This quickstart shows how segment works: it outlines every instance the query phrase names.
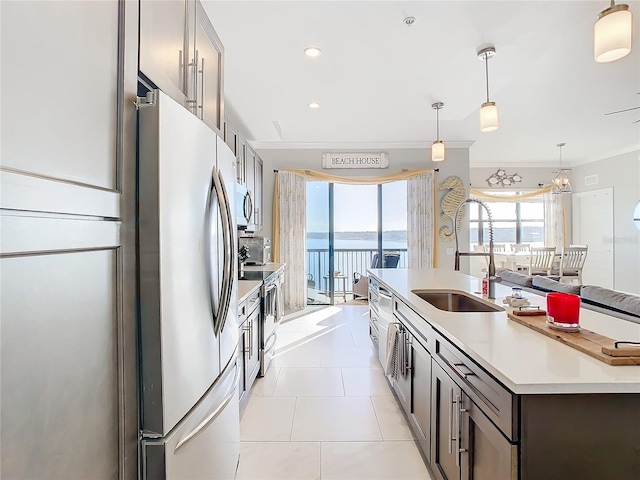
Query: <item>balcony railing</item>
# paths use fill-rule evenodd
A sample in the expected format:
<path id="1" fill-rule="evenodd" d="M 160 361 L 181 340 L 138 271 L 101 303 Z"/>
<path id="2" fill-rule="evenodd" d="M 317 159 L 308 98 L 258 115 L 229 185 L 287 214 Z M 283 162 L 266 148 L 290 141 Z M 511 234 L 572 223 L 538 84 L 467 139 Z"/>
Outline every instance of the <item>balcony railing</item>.
<path id="1" fill-rule="evenodd" d="M 372 264 L 373 256 L 379 251 L 376 249 L 334 249 L 334 270 L 347 277 L 346 284 L 346 292 L 353 292 L 353 275 L 355 271 L 366 276 L 366 271 Z M 306 261 L 307 269 L 307 274 L 311 275 L 310 280 L 314 281 L 315 289 L 325 291 L 329 289 L 327 279 L 323 278 L 329 274 L 329 253 L 328 249 L 307 249 L 307 257 Z M 407 268 L 407 249 L 384 249 L 383 253 L 400 253 L 400 258 L 398 264 L 398 268 Z"/>

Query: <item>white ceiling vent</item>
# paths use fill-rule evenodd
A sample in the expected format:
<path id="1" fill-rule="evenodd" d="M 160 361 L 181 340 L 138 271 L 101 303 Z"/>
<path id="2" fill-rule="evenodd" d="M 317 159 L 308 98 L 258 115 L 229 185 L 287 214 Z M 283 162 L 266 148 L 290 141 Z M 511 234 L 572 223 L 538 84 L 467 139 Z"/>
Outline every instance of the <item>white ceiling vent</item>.
<path id="1" fill-rule="evenodd" d="M 589 175 L 584 177 L 584 180 L 585 186 L 597 185 L 599 182 L 598 174 L 592 174 L 594 175 Z"/>

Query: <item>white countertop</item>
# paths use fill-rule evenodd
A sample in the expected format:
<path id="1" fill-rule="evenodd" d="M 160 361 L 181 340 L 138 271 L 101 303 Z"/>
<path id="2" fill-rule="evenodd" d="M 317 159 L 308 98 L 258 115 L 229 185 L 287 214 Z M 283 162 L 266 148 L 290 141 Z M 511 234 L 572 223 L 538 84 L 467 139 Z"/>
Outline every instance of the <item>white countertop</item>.
<path id="1" fill-rule="evenodd" d="M 262 285 L 263 281 L 245 280 L 241 280 L 236 283 L 238 283 L 237 298 L 238 303 L 242 303 L 253 292 Z M 244 269 L 247 271 L 263 271 L 274 272 L 284 268 L 287 264 L 283 263 L 270 262 L 264 265 L 245 265 Z"/>
<path id="2" fill-rule="evenodd" d="M 245 265 L 244 269 L 247 271 L 276 271 L 286 266 L 286 263 L 270 262 L 263 265 Z"/>
<path id="3" fill-rule="evenodd" d="M 496 300 L 490 300 L 480 295 L 481 279 L 462 274 L 448 269 L 370 269 L 369 273 L 386 285 L 424 318 L 439 332 L 500 381 L 513 392 L 519 394 L 596 393 L 640 393 L 640 366 L 611 366 L 513 321 L 508 319 L 506 311 L 486 313 L 464 313 L 441 311 L 411 292 L 416 289 L 437 289 L 458 290 L 473 294 L 482 301 L 494 303 L 503 307 L 502 299 L 511 294 L 511 288 L 496 283 Z M 583 308 L 580 311 L 580 325 L 585 328 L 617 340 L 640 341 L 640 325 Z M 524 292 L 532 304 L 546 309 L 546 297 Z"/>
<path id="4" fill-rule="evenodd" d="M 253 293 L 256 289 L 260 288 L 263 282 L 262 281 L 242 280 L 238 282 L 238 287 L 237 291 L 238 303 L 241 303 L 246 300 L 249 295 Z"/>

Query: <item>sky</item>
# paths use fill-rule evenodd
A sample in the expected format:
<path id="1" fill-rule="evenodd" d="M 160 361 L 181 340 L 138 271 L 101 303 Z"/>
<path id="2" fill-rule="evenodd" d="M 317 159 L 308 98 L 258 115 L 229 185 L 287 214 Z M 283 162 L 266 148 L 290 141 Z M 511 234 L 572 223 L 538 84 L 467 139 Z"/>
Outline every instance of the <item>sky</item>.
<path id="1" fill-rule="evenodd" d="M 377 185 L 362 185 L 334 184 L 334 219 L 336 231 L 377 231 Z M 407 224 L 406 181 L 383 184 L 383 230 L 407 230 Z M 322 182 L 307 182 L 307 232 L 328 232 L 328 183 Z"/>

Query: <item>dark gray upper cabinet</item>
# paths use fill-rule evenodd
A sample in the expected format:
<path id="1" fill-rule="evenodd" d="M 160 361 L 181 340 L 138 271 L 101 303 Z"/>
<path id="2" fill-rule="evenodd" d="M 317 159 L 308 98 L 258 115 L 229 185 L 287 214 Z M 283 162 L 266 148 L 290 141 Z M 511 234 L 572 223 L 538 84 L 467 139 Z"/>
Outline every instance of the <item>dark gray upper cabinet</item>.
<path id="1" fill-rule="evenodd" d="M 192 97 L 196 100 L 195 113 L 209 126 L 221 134 L 223 126 L 223 80 L 224 48 L 200 2 L 195 3 L 195 26 L 193 39 L 195 43 L 189 51 L 194 53 L 191 60 L 194 70 L 194 84 L 195 91 Z"/>
<path id="2" fill-rule="evenodd" d="M 200 2 L 189 0 L 176 0 L 158 1 L 142 0 L 140 4 L 140 72 L 165 93 L 184 106 L 222 136 L 224 112 L 223 105 L 223 78 L 224 48 Z"/>
<path id="3" fill-rule="evenodd" d="M 142 73 L 168 95 L 193 112 L 193 107 L 189 102 L 189 91 L 186 72 L 189 61 L 189 51 L 190 45 L 187 27 L 190 14 L 189 2 L 185 0 L 170 0 L 158 2 L 149 0 L 141 0 L 140 5 L 140 25 L 139 68 Z"/>

